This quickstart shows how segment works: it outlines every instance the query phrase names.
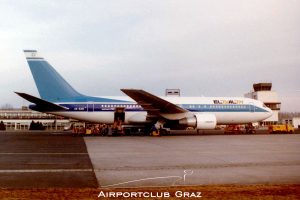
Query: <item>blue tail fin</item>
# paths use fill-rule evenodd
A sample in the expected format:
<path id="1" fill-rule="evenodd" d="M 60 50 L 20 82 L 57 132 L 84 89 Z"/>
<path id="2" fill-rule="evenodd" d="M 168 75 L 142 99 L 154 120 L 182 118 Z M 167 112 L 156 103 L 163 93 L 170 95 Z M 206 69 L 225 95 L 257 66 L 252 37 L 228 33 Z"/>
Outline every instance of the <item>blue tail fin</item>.
<path id="1" fill-rule="evenodd" d="M 40 95 L 42 99 L 50 101 L 55 101 L 61 99 L 68 99 L 81 97 L 85 96 L 75 90 L 49 63 L 41 57 L 39 57 L 36 50 L 24 50 L 25 55 L 35 82 Z"/>

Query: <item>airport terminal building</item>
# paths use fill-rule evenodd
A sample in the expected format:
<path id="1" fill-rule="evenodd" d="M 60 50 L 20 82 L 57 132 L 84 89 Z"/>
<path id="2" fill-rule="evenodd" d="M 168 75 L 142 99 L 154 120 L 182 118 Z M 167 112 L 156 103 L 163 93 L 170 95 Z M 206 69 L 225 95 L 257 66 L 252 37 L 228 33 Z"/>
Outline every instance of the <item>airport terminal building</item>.
<path id="1" fill-rule="evenodd" d="M 47 130 L 63 130 L 64 127 L 69 125 L 71 119 L 67 119 L 63 117 L 56 116 L 49 114 L 38 112 L 31 110 L 26 107 L 22 107 L 21 109 L 4 109 L 0 110 L 0 119 L 4 124 L 6 128 L 6 130 L 29 130 L 30 125 L 32 121 L 41 123 L 45 128 Z"/>

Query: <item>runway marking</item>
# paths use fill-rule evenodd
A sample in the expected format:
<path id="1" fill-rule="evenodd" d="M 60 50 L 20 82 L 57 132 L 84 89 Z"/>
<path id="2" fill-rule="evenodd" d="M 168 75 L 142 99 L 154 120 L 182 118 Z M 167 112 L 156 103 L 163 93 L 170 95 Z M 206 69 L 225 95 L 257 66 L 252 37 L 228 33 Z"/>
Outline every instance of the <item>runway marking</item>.
<path id="1" fill-rule="evenodd" d="M 50 173 L 63 172 L 93 172 L 93 169 L 19 169 L 17 170 L 0 170 L 0 173 L 42 173 L 46 172 Z"/>
<path id="2" fill-rule="evenodd" d="M 17 153 L 19 152 L 15 153 L 10 153 L 6 152 L 8 153 L 0 153 L 0 155 L 18 155 L 16 154 L 25 155 L 50 155 L 48 154 L 53 155 L 85 155 L 89 153 L 50 153 L 52 152 L 46 153 Z"/>
<path id="3" fill-rule="evenodd" d="M 131 166 L 133 167 L 128 166 L 124 167 L 100 168 L 95 168 L 94 170 L 95 172 L 108 171 L 116 171 L 137 170 L 172 170 L 183 169 L 188 167 L 190 169 L 208 169 L 221 168 L 242 167 L 255 167 L 284 166 L 298 166 L 300 165 L 300 161 L 289 162 L 285 162 L 283 161 L 281 162 L 263 162 L 259 163 L 255 162 L 251 163 L 234 163 L 206 164 L 193 165 L 175 166 L 155 166 L 141 167 L 137 167 Z"/>
<path id="4" fill-rule="evenodd" d="M 172 176 L 158 177 L 154 177 L 139 179 L 123 182 L 109 185 L 103 186 L 100 187 L 103 188 L 113 187 L 126 184 L 131 183 L 143 181 L 149 180 L 164 179 L 173 178 L 177 178 L 177 179 L 173 181 L 172 186 L 174 186 L 178 181 L 183 180 L 183 184 L 185 184 L 186 178 L 186 176 L 191 175 L 193 174 L 193 170 L 186 170 L 182 171 L 184 172 L 183 176 Z"/>

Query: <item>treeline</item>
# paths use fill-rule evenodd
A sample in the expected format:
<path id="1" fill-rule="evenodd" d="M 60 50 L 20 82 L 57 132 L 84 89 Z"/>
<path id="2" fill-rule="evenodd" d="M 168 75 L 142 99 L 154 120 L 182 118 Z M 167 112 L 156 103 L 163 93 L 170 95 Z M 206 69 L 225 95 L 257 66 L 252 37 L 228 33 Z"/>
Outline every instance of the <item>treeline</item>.
<path id="1" fill-rule="evenodd" d="M 41 122 L 36 122 L 32 121 L 30 125 L 29 130 L 45 130 L 45 128 L 42 124 Z"/>
<path id="2" fill-rule="evenodd" d="M 300 112 L 279 112 L 279 116 L 278 114 L 279 120 L 284 119 L 292 119 L 294 117 L 300 117 Z"/>
<path id="3" fill-rule="evenodd" d="M 0 108 L 3 110 L 12 110 L 15 108 L 10 104 L 7 103 L 3 105 L 2 104 Z"/>
<path id="4" fill-rule="evenodd" d="M 2 120 L 0 123 L 0 130 L 6 130 L 5 124 L 4 124 Z"/>

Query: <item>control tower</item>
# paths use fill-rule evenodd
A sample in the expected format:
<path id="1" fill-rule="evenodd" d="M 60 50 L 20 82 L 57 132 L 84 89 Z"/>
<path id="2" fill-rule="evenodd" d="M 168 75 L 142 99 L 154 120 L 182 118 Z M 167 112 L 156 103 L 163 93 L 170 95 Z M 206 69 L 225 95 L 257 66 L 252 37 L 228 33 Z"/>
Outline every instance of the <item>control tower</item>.
<path id="1" fill-rule="evenodd" d="M 272 83 L 257 83 L 253 84 L 253 90 L 250 92 L 244 95 L 245 97 L 255 99 L 261 101 L 268 107 L 273 111 L 273 115 L 269 118 L 265 120 L 260 123 L 262 125 L 266 125 L 277 124 L 278 122 L 278 114 L 280 110 L 281 104 L 278 99 L 278 95 L 276 91 L 272 91 Z"/>

